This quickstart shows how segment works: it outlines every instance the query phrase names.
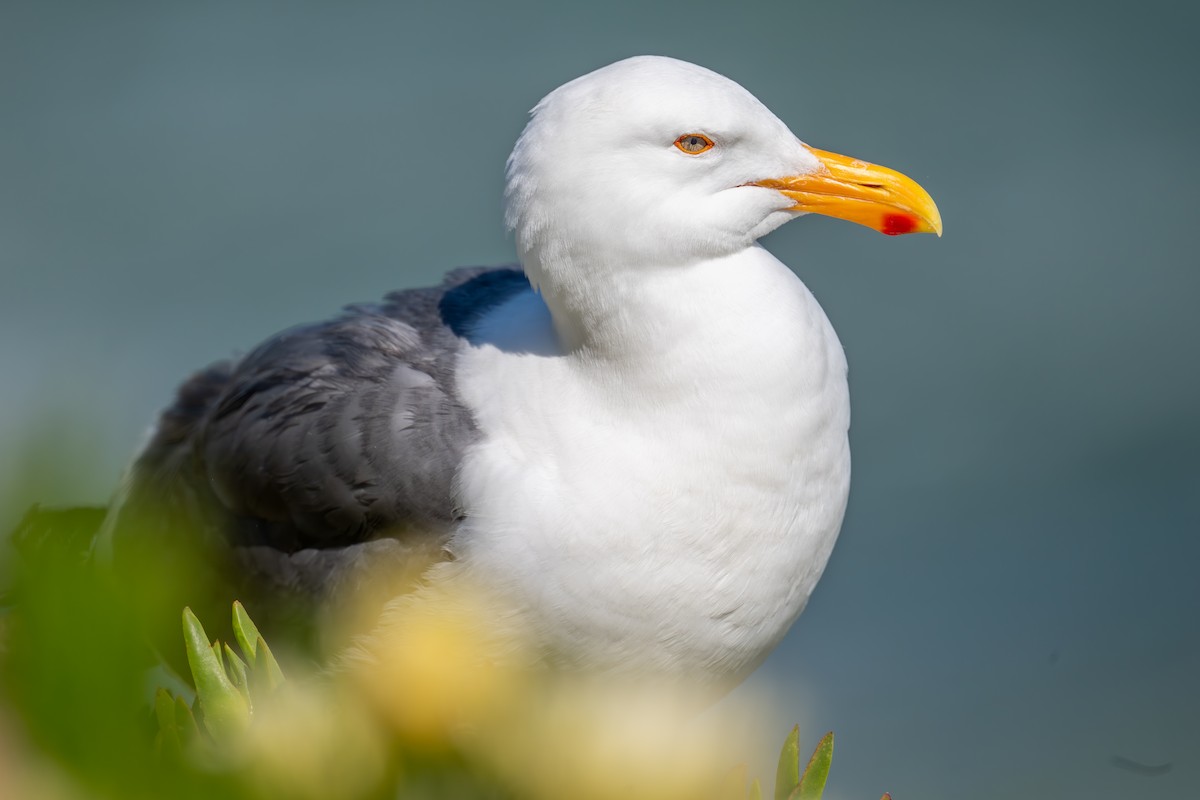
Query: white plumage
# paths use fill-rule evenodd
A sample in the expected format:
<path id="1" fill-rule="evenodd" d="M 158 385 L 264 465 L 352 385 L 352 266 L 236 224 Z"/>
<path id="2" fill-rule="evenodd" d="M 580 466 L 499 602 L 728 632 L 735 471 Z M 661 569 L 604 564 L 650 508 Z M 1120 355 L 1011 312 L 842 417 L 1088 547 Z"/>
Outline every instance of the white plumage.
<path id="1" fill-rule="evenodd" d="M 558 88 L 538 104 L 507 165 L 506 209 L 523 268 L 459 274 L 438 289 L 401 292 L 330 321 L 283 332 L 237 363 L 211 366 L 186 383 L 135 466 L 103 538 L 119 543 L 121 529 L 173 529 L 155 515 L 164 497 L 174 502 L 171 512 L 204 520 L 203 536 L 231 546 L 241 570 L 232 584 L 263 598 L 314 596 L 363 582 L 364 566 L 411 574 L 419 556 L 443 551 L 452 557 L 430 568 L 421 590 L 391 601 L 377 633 L 384 637 L 414 601 L 453 597 L 456 587 L 484 593 L 498 603 L 500 629 L 510 623 L 554 661 L 603 672 L 687 676 L 705 686 L 726 687 L 760 664 L 802 610 L 827 563 L 845 511 L 850 471 L 846 362 L 836 335 L 815 299 L 792 272 L 756 243 L 760 236 L 809 211 L 850 219 L 888 233 L 941 232 L 937 209 L 922 188 L 896 172 L 807 147 L 744 88 L 706 69 L 663 57 L 637 57 L 608 66 Z M 383 582 L 389 593 L 405 592 L 398 579 Z"/>
<path id="2" fill-rule="evenodd" d="M 668 58 L 642 57 L 619 62 L 564 85 L 539 102 L 507 165 L 507 222 L 515 232 L 521 263 L 551 314 L 520 296 L 477 323 L 482 340 L 543 342 L 533 353 L 484 343 L 462 354 L 456 381 L 483 435 L 464 460 L 459 483 L 468 518 L 450 542 L 458 560 L 442 568 L 444 578 L 465 580 L 502 596 L 533 637 L 579 664 L 607 671 L 689 675 L 705 684 L 730 685 L 761 663 L 803 609 L 827 562 L 843 519 L 850 479 L 846 361 L 836 334 L 814 297 L 791 271 L 756 243 L 758 238 L 803 212 L 787 194 L 752 184 L 765 178 L 820 173 L 824 166 L 772 113 L 736 83 L 705 69 Z M 697 156 L 673 145 L 679 136 L 701 131 L 714 146 Z"/>

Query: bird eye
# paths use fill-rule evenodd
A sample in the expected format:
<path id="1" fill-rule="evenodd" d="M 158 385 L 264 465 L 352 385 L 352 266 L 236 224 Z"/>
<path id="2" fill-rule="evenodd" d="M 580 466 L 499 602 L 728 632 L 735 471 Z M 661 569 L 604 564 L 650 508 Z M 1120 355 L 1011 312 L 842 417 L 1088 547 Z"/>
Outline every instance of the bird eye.
<path id="1" fill-rule="evenodd" d="M 681 151 L 690 155 L 696 155 L 707 151 L 714 146 L 714 142 L 708 137 L 703 134 L 697 133 L 688 133 L 680 136 L 675 140 L 674 145 Z"/>

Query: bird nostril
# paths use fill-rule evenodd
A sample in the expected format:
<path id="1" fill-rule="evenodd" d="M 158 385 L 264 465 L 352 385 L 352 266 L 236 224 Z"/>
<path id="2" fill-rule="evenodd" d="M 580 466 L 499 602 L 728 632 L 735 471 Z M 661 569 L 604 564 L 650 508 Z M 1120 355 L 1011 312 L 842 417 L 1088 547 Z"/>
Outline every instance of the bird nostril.
<path id="1" fill-rule="evenodd" d="M 882 184 L 876 183 L 860 183 L 859 186 L 870 189 L 883 189 Z"/>

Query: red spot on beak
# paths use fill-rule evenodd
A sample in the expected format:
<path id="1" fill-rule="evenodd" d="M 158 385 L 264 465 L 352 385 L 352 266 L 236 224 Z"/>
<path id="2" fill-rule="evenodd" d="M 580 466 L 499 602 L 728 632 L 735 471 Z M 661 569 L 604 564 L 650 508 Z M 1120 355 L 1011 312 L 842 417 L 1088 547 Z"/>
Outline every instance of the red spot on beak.
<path id="1" fill-rule="evenodd" d="M 911 216 L 900 214 L 886 214 L 883 219 L 881 230 L 885 235 L 898 235 L 911 233 L 916 229 L 916 220 Z"/>

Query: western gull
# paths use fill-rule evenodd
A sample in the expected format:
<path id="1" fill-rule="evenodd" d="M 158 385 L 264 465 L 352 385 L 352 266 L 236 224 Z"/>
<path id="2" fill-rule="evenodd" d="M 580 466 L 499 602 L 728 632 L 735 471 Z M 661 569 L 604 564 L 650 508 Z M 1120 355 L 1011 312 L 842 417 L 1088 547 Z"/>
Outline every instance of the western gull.
<path id="1" fill-rule="evenodd" d="M 839 217 L 891 234 L 942 231 L 938 209 L 923 188 L 897 172 L 807 146 L 743 87 L 707 69 L 671 58 L 642 56 L 613 63 L 557 88 L 537 104 L 507 163 L 505 205 L 521 263 L 514 267 L 456 270 L 437 288 L 397 291 L 378 303 L 351 306 L 335 319 L 285 330 L 237 361 L 212 365 L 183 384 L 130 469 L 98 540 L 119 568 L 144 556 L 186 559 L 187 573 L 210 572 L 258 615 L 303 618 L 343 594 L 375 592 L 381 605 L 421 584 L 480 586 L 518 616 L 549 661 L 599 670 L 690 676 L 725 687 L 743 678 L 772 650 L 804 607 L 827 562 L 842 523 L 850 478 L 849 407 L 844 352 L 823 310 L 802 282 L 756 240 L 809 211 Z"/>

